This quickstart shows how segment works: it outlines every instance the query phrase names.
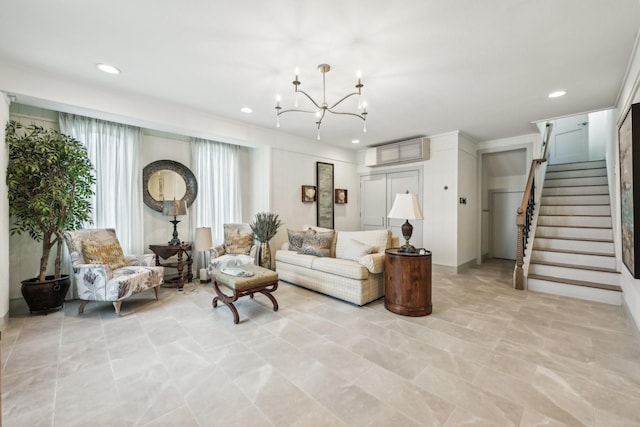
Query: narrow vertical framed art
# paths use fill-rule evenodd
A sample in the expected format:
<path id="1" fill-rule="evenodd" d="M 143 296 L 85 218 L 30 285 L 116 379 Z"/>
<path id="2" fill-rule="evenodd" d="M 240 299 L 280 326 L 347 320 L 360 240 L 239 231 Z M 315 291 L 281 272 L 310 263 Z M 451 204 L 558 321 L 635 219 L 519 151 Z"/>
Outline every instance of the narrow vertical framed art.
<path id="1" fill-rule="evenodd" d="M 316 162 L 317 205 L 317 226 L 332 229 L 334 228 L 334 165 L 329 163 L 320 162 Z"/>
<path id="2" fill-rule="evenodd" d="M 634 278 L 640 278 L 640 256 L 634 256 L 640 253 L 639 243 L 640 211 L 640 190 L 640 174 L 640 104 L 633 104 L 627 113 L 618 130 L 620 173 L 621 234 L 622 246 L 622 260 Z"/>

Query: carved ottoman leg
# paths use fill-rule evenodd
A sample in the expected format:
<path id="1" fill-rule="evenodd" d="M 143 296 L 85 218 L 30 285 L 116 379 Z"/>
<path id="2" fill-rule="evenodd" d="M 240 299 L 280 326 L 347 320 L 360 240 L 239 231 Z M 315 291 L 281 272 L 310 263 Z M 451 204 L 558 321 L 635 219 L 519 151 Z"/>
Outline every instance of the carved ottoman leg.
<path id="1" fill-rule="evenodd" d="M 266 289 L 262 289 L 264 290 L 259 291 L 263 294 L 272 302 L 274 311 L 278 311 L 279 308 L 278 303 L 274 296 L 272 295 L 270 290 Z"/>
<path id="2" fill-rule="evenodd" d="M 78 313 L 81 314 L 84 312 L 84 309 L 86 306 L 90 301 L 86 300 L 81 300 L 81 301 L 80 305 L 78 309 Z"/>
<path id="3" fill-rule="evenodd" d="M 158 285 L 153 288 L 155 293 L 156 300 L 159 300 L 159 290 L 160 286 Z"/>
<path id="4" fill-rule="evenodd" d="M 122 303 L 122 301 L 120 300 L 118 301 L 114 301 L 113 304 L 114 307 L 117 315 L 119 318 L 120 314 L 120 310 Z"/>

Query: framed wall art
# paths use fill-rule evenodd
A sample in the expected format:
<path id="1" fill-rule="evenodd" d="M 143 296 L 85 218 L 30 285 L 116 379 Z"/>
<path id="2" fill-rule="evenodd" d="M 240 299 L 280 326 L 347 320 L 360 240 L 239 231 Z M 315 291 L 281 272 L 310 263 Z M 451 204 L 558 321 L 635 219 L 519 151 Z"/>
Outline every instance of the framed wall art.
<path id="1" fill-rule="evenodd" d="M 317 191 L 316 186 L 310 185 L 302 185 L 301 195 L 302 199 L 301 200 L 306 203 L 309 202 L 315 202 L 316 200 Z"/>
<path id="2" fill-rule="evenodd" d="M 335 203 L 338 204 L 346 204 L 348 201 L 348 193 L 346 189 L 335 189 Z"/>
<path id="3" fill-rule="evenodd" d="M 317 203 L 317 226 L 332 229 L 334 228 L 334 165 L 329 163 L 320 162 L 316 162 Z"/>
<path id="4" fill-rule="evenodd" d="M 640 249 L 639 245 L 640 209 L 640 104 L 633 104 L 627 113 L 618 130 L 620 170 L 620 187 L 622 257 L 624 263 L 634 278 L 640 278 Z"/>

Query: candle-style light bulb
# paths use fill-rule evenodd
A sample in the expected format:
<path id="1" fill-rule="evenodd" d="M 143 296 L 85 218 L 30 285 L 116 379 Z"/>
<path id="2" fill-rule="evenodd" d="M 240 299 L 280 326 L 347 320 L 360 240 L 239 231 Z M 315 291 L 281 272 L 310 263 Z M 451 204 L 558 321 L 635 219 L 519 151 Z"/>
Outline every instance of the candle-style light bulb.
<path id="1" fill-rule="evenodd" d="M 362 75 L 360 70 L 358 70 L 356 74 L 356 76 L 358 80 L 356 87 L 358 90 L 358 103 L 357 108 L 358 110 L 362 109 L 361 90 L 362 87 L 361 78 Z"/>
<path id="2" fill-rule="evenodd" d="M 295 75 L 294 84 L 295 89 L 294 92 L 294 107 L 297 108 L 299 107 L 298 96 L 299 75 L 299 69 L 296 67 L 294 71 Z"/>
<path id="3" fill-rule="evenodd" d="M 368 114 L 367 111 L 366 106 L 367 108 L 367 103 L 365 102 L 362 103 L 363 107 L 363 112 L 362 114 L 364 117 L 363 132 L 365 133 L 367 132 L 366 121 L 366 115 Z"/>
<path id="4" fill-rule="evenodd" d="M 317 134 L 317 140 L 320 140 L 320 132 L 318 127 Z"/>

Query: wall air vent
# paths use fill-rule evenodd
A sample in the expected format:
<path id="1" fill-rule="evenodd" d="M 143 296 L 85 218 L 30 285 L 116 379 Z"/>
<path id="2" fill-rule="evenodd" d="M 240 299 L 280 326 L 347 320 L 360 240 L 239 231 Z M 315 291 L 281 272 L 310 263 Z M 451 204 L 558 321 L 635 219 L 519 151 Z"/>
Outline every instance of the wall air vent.
<path id="1" fill-rule="evenodd" d="M 430 156 L 430 142 L 428 138 L 423 137 L 386 144 L 365 150 L 365 166 L 370 167 L 391 165 L 393 164 L 413 162 L 429 160 Z"/>

